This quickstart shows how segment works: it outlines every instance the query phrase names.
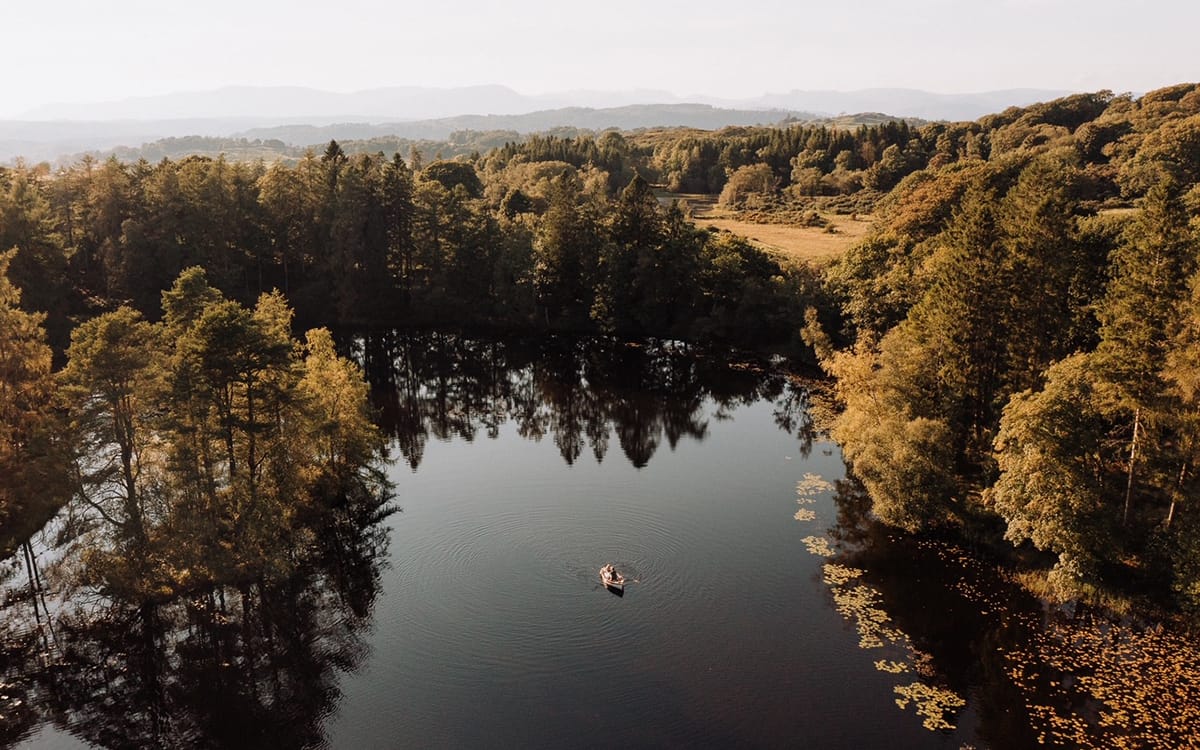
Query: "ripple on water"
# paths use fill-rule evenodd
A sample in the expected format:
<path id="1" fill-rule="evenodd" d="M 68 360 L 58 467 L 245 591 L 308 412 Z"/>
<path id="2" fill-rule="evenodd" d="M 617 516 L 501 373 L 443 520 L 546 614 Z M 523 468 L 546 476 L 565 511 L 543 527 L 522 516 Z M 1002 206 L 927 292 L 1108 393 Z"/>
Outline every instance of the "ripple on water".
<path id="1" fill-rule="evenodd" d="M 652 625 L 642 608 L 652 600 L 656 618 L 668 617 L 687 600 L 655 593 L 688 590 L 692 596 L 707 596 L 708 579 L 687 565 L 687 551 L 704 530 L 688 515 L 669 516 L 650 504 L 631 498 L 591 504 L 539 504 L 520 508 L 493 505 L 418 525 L 399 530 L 393 545 L 397 596 L 387 616 L 400 620 L 397 647 L 411 664 L 427 664 L 424 688 L 451 694 L 473 695 L 490 674 L 537 681 L 568 670 L 577 676 L 612 669 L 632 669 L 638 652 L 620 646 L 649 637 Z M 599 581 L 599 568 L 612 561 L 631 581 L 623 598 L 608 593 Z"/>

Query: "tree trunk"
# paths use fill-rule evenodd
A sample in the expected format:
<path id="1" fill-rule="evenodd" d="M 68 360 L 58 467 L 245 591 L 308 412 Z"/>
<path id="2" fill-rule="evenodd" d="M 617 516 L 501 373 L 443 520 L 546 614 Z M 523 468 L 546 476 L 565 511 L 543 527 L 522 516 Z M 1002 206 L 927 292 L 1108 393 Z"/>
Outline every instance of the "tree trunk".
<path id="1" fill-rule="evenodd" d="M 1127 528 L 1130 514 L 1132 493 L 1134 482 L 1136 461 L 1138 453 L 1140 430 L 1140 407 L 1135 410 L 1134 426 L 1130 449 L 1130 456 L 1129 460 L 1122 526 Z"/>
<path id="2" fill-rule="evenodd" d="M 30 544 L 26 542 L 22 544 L 22 550 L 26 566 L 32 604 L 35 616 L 35 620 L 40 628 L 41 622 L 41 616 L 38 601 L 38 593 L 37 589 L 33 563 L 33 558 Z"/>
<path id="3" fill-rule="evenodd" d="M 137 546 L 144 546 L 147 539 L 138 496 L 136 476 L 134 470 L 134 428 L 132 412 L 132 405 L 126 400 L 112 405 L 118 432 L 117 437 L 121 455 L 123 480 L 125 485 L 125 509 L 127 532 Z"/>
<path id="4" fill-rule="evenodd" d="M 1178 498 L 1181 496 L 1186 480 L 1189 463 L 1186 459 L 1182 463 L 1178 478 L 1176 492 L 1172 494 L 1172 497 L 1167 517 L 1164 526 L 1168 530 L 1171 526 L 1176 510 Z"/>

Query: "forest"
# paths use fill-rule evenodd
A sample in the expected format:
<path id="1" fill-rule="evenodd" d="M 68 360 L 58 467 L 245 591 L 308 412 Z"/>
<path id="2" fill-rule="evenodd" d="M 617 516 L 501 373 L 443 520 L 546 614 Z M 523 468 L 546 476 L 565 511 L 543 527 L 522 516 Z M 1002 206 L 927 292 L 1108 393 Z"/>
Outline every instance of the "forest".
<path id="1" fill-rule="evenodd" d="M 375 465 L 382 446 L 368 410 L 366 384 L 357 365 L 338 355 L 327 329 L 310 329 L 302 343 L 292 335 L 292 313 L 279 293 L 263 294 L 252 309 L 226 298 L 208 284 L 201 268 L 186 269 L 162 295 L 163 318 L 153 324 L 125 305 L 82 322 L 72 331 L 67 366 L 54 373 L 38 315 L 19 310 L 20 292 L 3 277 L 14 253 L 0 254 L 0 316 L 5 324 L 0 366 L 4 374 L 0 545 L 9 553 L 65 505 L 65 515 L 59 518 L 58 542 L 84 551 L 75 563 L 77 579 L 125 601 L 150 601 L 246 580 L 278 580 L 296 563 L 296 554 L 313 546 L 313 527 L 339 508 L 379 508 L 388 501 L 387 487 Z"/>
<path id="2" fill-rule="evenodd" d="M 1197 511 L 1197 404 L 1200 221 L 1200 90 L 1183 84 L 1135 98 L 1104 95 L 1075 97 L 983 119 L 987 158 L 963 157 L 904 176 L 882 203 L 875 233 L 828 268 L 825 279 L 841 306 L 848 345 L 837 348 L 812 312 L 805 333 L 835 381 L 841 408 L 831 428 L 883 521 L 908 530 L 998 528 L 1009 543 L 1046 552 L 1049 575 L 1028 577 L 1032 588 L 1055 599 L 1081 597 L 1126 609 L 1167 601 L 1194 615 L 1200 605 L 1200 515 Z"/>
<path id="3" fill-rule="evenodd" d="M 362 416 L 308 414 L 313 444 L 294 446 L 279 425 L 283 410 L 324 402 L 311 367 L 338 371 L 347 389 L 356 380 L 325 332 L 292 342 L 292 328 L 401 326 L 666 338 L 784 352 L 818 362 L 833 380 L 829 427 L 883 522 L 911 531 L 1004 539 L 1032 555 L 1026 583 L 1051 598 L 1085 597 L 1118 608 L 1154 606 L 1200 615 L 1200 507 L 1196 507 L 1200 422 L 1200 86 L 1183 84 L 1136 97 L 1103 91 L 1005 111 L 964 124 L 886 121 L 849 128 L 823 125 L 542 135 L 449 159 L 345 148 L 336 142 L 291 164 L 201 157 L 156 162 L 85 159 L 59 171 L 40 164 L 0 170 L 0 239 L 7 279 L 0 291 L 4 432 L 0 437 L 3 528 L 35 515 L 21 495 L 38 463 L 27 457 L 89 446 L 120 424 L 107 473 L 84 464 L 72 493 L 86 493 L 88 482 L 115 484 L 119 508 L 95 503 L 131 543 L 151 544 L 157 528 L 184 522 L 171 511 L 192 502 L 216 510 L 198 544 L 220 544 L 212 529 L 253 535 L 267 505 L 295 492 L 287 466 L 343 465 L 363 483 L 371 434 Z M 662 198 L 664 193 L 718 194 L 730 208 L 783 213 L 799 207 L 874 212 L 877 221 L 868 237 L 830 264 L 786 262 L 737 235 L 696 228 L 685 204 Z M 69 391 L 77 443 L 63 446 L 38 425 L 65 410 L 54 401 Z M 142 473 L 130 464 L 141 440 L 170 443 L 176 452 Z M 170 591 L 182 567 L 165 556 L 158 576 L 137 577 Z"/>

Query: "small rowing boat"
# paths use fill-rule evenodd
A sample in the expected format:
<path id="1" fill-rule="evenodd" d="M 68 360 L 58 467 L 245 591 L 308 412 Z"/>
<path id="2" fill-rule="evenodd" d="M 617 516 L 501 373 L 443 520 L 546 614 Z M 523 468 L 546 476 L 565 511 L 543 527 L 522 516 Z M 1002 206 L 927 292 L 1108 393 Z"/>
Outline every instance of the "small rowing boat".
<path id="1" fill-rule="evenodd" d="M 600 577 L 602 582 L 606 587 L 619 590 L 623 590 L 625 580 L 624 576 L 617 572 L 610 563 L 601 568 L 600 573 Z"/>

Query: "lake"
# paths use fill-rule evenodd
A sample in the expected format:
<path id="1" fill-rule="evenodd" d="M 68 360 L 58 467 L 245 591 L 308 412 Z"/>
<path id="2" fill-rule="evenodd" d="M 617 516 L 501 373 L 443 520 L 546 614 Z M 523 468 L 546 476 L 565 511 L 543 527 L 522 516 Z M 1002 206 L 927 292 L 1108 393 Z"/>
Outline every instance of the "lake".
<path id="1" fill-rule="evenodd" d="M 403 512 L 390 518 L 391 549 L 370 641 L 371 655 L 362 672 L 342 681 L 345 698 L 327 730 L 336 747 L 432 746 L 658 746 L 810 744 L 822 747 L 953 745 L 954 739 L 932 735 L 893 704 L 892 676 L 878 673 L 845 619 L 834 608 L 820 565 L 801 540 L 837 520 L 830 491 L 817 494 L 812 523 L 797 523 L 797 482 L 812 473 L 835 481 L 844 471 L 834 444 L 805 445 L 777 422 L 801 404 L 802 387 L 775 374 L 772 389 L 768 377 L 708 364 L 710 373 L 688 357 L 632 349 L 608 356 L 626 359 L 622 368 L 592 368 L 586 356 L 548 364 L 544 359 L 510 373 L 512 388 L 469 399 L 453 438 L 426 443 L 415 471 L 402 459 L 391 473 Z M 600 585 L 597 569 L 611 561 L 633 582 L 619 598 Z M 439 367 L 445 391 L 472 390 L 457 373 L 488 371 L 477 359 L 474 366 Z M 440 400 L 436 377 L 417 400 L 435 418 Z M 434 419 L 429 432 L 445 434 Z"/>
<path id="2" fill-rule="evenodd" d="M 905 748 L 1020 747 L 1061 739 L 1054 720 L 1099 706 L 1056 693 L 1064 668 L 1017 675 L 1038 654 L 1013 657 L 1057 619 L 1078 623 L 1081 614 L 1048 611 L 952 541 L 903 538 L 868 521 L 861 492 L 847 480 L 838 448 L 813 430 L 806 383 L 758 360 L 730 360 L 681 347 L 572 340 L 538 344 L 504 343 L 433 334 L 389 334 L 358 340 L 389 445 L 395 512 L 331 522 L 316 560 L 301 579 L 137 608 L 98 601 L 66 611 L 49 583 L 33 623 L 26 561 L 9 561 L 0 743 L 18 747 L 153 746 L 393 748 L 398 747 L 736 747 Z M 603 588 L 597 571 L 610 561 L 631 580 L 622 596 Z M 51 579 L 54 556 L 43 538 L 32 550 Z"/>

